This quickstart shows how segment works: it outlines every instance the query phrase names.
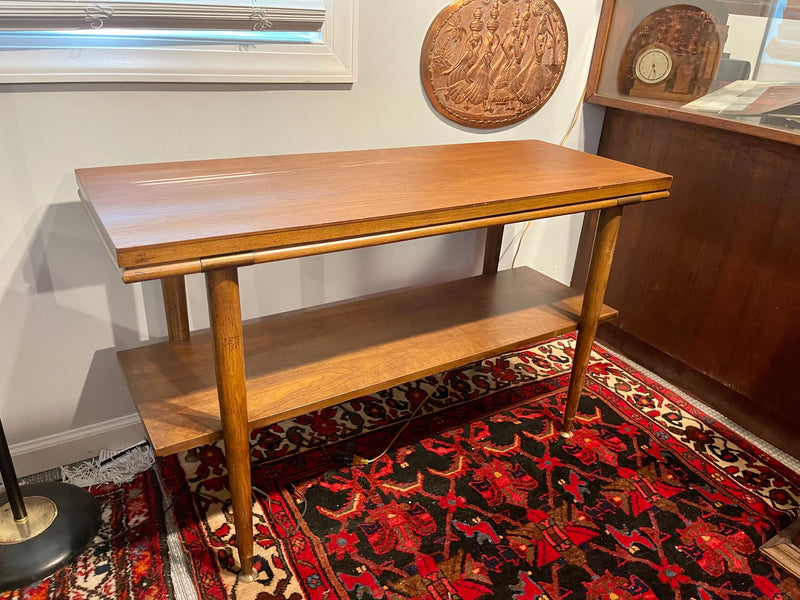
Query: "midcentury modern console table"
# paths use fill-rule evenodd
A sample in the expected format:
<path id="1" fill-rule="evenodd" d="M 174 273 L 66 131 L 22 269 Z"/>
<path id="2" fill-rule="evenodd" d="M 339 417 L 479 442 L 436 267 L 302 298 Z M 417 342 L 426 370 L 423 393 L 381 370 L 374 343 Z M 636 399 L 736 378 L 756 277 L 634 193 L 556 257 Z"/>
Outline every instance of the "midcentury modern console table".
<path id="1" fill-rule="evenodd" d="M 127 282 L 161 279 L 170 339 L 119 352 L 119 362 L 157 455 L 165 455 L 224 438 L 242 580 L 248 580 L 252 571 L 253 536 L 248 430 L 578 329 L 578 338 L 561 435 L 570 436 L 597 324 L 617 314 L 602 302 L 623 206 L 667 197 L 671 176 L 538 141 L 515 141 L 79 169 L 76 173 L 80 194 L 89 214 Z M 249 265 L 480 228 L 487 228 L 483 274 L 458 281 L 403 290 L 242 323 L 237 269 Z M 504 224 L 598 209 L 600 213 L 585 296 L 526 267 L 497 272 Z M 189 332 L 184 275 L 205 272 L 209 300 L 210 332 Z"/>

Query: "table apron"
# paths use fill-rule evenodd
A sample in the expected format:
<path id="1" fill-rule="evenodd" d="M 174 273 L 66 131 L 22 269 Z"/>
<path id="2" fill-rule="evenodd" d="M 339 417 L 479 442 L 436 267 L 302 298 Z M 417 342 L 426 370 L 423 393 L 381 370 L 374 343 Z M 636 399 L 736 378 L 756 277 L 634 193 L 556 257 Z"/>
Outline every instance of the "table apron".
<path id="1" fill-rule="evenodd" d="M 172 276 L 202 273 L 219 269 L 239 267 L 379 245 L 439 235 L 558 216 L 639 203 L 661 199 L 670 196 L 668 191 L 620 197 L 602 200 L 476 219 L 349 238 L 269 249 L 251 251 L 149 266 L 128 268 L 122 273 L 123 282 L 131 283 L 159 279 Z"/>

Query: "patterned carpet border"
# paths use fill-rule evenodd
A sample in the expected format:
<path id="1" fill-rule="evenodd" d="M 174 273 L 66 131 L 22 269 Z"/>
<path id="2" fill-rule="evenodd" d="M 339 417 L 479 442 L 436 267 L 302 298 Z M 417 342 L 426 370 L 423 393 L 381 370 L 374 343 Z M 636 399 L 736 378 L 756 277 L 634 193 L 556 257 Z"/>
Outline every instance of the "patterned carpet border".
<path id="1" fill-rule="evenodd" d="M 588 388 L 608 402 L 614 398 L 613 390 L 623 395 L 628 403 L 637 409 L 637 413 L 628 413 L 631 419 L 636 414 L 636 421 L 669 448 L 687 458 L 686 447 L 694 451 L 690 464 L 700 475 L 711 476 L 719 484 L 740 490 L 746 495 L 755 494 L 778 511 L 787 511 L 795 517 L 800 515 L 800 476 L 723 423 L 713 418 L 692 403 L 639 371 L 634 367 L 607 351 L 595 348 L 588 374 Z M 604 363 L 609 364 L 640 384 L 639 388 L 631 387 L 611 370 L 604 367 Z"/>

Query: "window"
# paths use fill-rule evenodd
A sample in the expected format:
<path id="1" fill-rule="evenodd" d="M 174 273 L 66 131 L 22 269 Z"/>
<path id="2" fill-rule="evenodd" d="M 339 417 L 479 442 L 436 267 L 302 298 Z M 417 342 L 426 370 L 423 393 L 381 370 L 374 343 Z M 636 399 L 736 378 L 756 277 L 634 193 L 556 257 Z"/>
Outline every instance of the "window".
<path id="1" fill-rule="evenodd" d="M 78 82 L 99 82 L 103 81 L 339 83 L 356 81 L 355 45 L 357 0 L 0 0 L 0 83 L 61 81 Z"/>

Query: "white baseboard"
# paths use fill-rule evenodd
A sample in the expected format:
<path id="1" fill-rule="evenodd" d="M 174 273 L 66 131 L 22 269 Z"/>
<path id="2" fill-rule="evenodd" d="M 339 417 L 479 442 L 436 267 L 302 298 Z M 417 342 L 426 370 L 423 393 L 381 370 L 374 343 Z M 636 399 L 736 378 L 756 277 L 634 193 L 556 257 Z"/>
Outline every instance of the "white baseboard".
<path id="1" fill-rule="evenodd" d="M 116 450 L 126 448 L 147 436 L 138 413 L 130 415 L 16 444 L 9 446 L 17 476 L 21 477 L 45 471 L 98 456 L 101 449 Z"/>

